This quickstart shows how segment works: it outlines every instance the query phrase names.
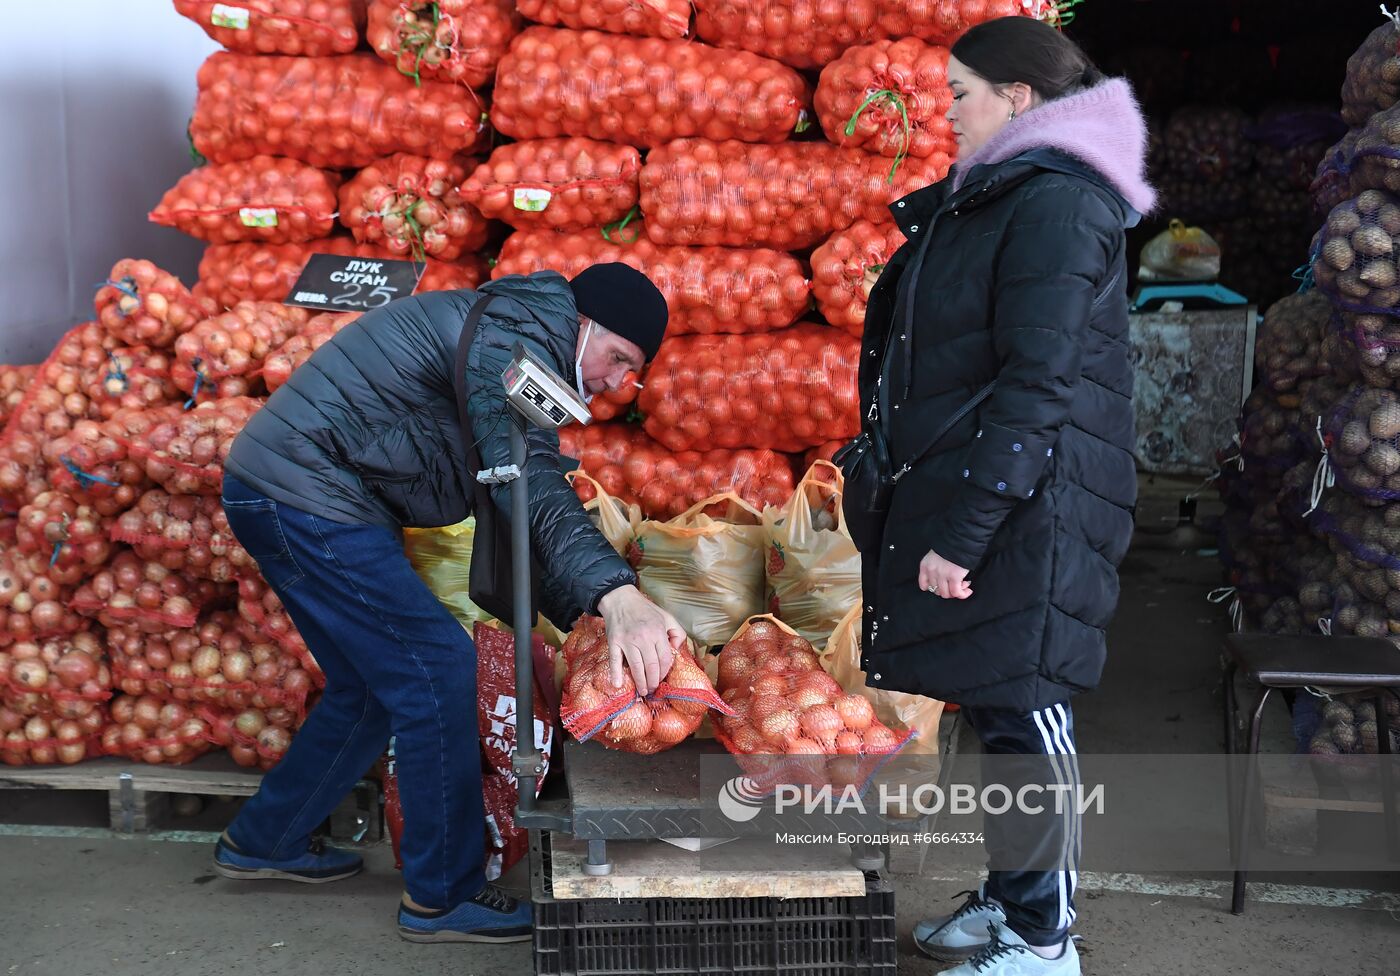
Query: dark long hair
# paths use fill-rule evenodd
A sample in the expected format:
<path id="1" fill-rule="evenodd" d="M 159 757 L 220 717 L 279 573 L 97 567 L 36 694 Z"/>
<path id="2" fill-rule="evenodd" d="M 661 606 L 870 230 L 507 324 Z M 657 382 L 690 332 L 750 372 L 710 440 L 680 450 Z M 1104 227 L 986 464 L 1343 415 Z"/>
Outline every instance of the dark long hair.
<path id="1" fill-rule="evenodd" d="M 1049 24 L 1026 17 L 1010 16 L 987 21 L 968 30 L 951 48 L 952 55 L 978 75 L 993 85 L 1007 85 L 1019 82 L 1025 83 L 1042 99 L 1047 101 L 1093 86 L 1105 77 L 1078 45 Z"/>

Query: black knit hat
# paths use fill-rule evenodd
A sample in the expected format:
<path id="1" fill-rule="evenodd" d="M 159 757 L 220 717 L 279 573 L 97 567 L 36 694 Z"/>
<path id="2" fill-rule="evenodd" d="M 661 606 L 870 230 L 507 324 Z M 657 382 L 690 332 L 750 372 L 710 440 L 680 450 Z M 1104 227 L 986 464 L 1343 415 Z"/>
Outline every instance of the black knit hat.
<path id="1" fill-rule="evenodd" d="M 570 281 L 578 312 L 610 331 L 634 343 L 641 348 L 648 362 L 654 358 L 664 336 L 668 321 L 668 307 L 664 296 L 652 281 L 643 273 L 625 264 L 613 262 L 592 265 L 581 272 Z"/>

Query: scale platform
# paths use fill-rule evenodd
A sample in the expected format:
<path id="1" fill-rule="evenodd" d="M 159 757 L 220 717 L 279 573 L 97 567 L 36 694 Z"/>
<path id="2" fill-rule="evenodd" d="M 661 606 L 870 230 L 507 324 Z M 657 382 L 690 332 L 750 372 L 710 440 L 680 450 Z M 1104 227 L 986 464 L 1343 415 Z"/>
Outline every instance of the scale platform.
<path id="1" fill-rule="evenodd" d="M 597 743 L 564 742 L 562 776 L 552 777 L 531 810 L 516 810 L 518 826 L 562 833 L 589 844 L 589 865 L 602 875 L 608 872 L 606 842 L 651 839 L 722 839 L 771 836 L 781 833 L 818 833 L 885 834 L 928 830 L 928 818 L 888 819 L 873 810 L 789 809 L 779 812 L 771 795 L 756 801 L 736 819 L 721 806 L 720 795 L 726 784 L 745 773 L 715 740 L 690 739 L 656 756 L 642 756 L 605 748 Z M 865 869 L 878 869 L 879 852 L 858 851 L 854 864 Z"/>

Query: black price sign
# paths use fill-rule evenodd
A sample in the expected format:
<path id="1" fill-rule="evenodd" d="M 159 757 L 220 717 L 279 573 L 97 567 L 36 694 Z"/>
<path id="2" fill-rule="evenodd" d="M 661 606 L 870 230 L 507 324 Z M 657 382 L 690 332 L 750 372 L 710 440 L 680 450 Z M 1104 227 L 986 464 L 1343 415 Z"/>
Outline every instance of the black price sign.
<path id="1" fill-rule="evenodd" d="M 359 258 L 326 254 L 312 254 L 283 304 L 332 312 L 368 311 L 382 307 L 392 301 L 413 294 L 426 265 L 403 260 Z"/>

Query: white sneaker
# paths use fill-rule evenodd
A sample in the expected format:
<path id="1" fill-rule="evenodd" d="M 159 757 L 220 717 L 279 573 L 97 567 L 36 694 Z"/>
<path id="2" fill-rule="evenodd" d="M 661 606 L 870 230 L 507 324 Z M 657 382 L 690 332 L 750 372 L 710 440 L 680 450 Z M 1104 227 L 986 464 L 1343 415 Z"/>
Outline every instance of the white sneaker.
<path id="1" fill-rule="evenodd" d="M 1045 959 L 1032 950 L 1021 938 L 1004 925 L 993 923 L 989 927 L 990 938 L 986 946 L 969 960 L 954 968 L 944 972 L 940 976 L 1082 976 L 1079 958 L 1073 938 L 1066 937 L 1060 954 L 1056 959 Z"/>
<path id="2" fill-rule="evenodd" d="M 959 962 L 970 958 L 989 943 L 989 924 L 1005 924 L 1006 916 L 1000 904 L 985 897 L 984 883 L 978 890 L 961 892 L 955 897 L 966 896 L 964 904 L 954 913 L 919 922 L 913 932 L 916 945 L 926 955 L 943 962 Z"/>

